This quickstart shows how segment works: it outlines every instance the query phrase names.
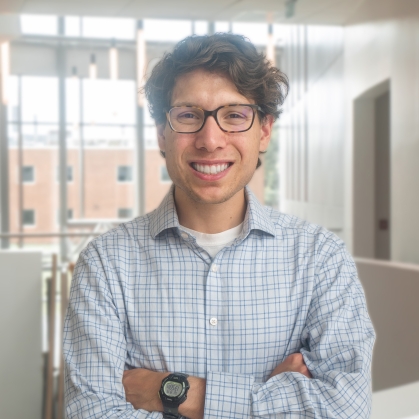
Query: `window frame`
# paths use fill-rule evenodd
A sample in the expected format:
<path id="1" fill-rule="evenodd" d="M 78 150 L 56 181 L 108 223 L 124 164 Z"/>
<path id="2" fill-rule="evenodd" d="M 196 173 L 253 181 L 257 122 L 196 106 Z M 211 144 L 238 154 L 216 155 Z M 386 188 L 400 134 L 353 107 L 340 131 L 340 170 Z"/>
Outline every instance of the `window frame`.
<path id="1" fill-rule="evenodd" d="M 74 183 L 74 166 L 72 165 L 67 165 L 67 183 Z M 60 181 L 60 166 L 56 166 L 56 183 L 59 183 Z M 72 173 L 71 174 L 71 179 L 69 179 L 69 173 Z M 70 172 L 69 171 L 70 168 Z"/>

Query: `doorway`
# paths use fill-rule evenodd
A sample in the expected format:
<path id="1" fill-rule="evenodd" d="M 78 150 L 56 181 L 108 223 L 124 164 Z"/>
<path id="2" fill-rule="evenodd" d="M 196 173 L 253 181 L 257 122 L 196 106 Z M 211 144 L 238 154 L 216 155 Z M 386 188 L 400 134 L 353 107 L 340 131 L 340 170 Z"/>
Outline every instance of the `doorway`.
<path id="1" fill-rule="evenodd" d="M 391 256 L 391 227 L 390 150 L 391 113 L 390 102 L 390 83 L 388 80 L 373 87 L 354 100 L 354 147 L 353 174 L 354 178 L 353 189 L 353 220 L 354 232 L 353 251 L 355 256 L 360 257 L 389 260 Z"/>

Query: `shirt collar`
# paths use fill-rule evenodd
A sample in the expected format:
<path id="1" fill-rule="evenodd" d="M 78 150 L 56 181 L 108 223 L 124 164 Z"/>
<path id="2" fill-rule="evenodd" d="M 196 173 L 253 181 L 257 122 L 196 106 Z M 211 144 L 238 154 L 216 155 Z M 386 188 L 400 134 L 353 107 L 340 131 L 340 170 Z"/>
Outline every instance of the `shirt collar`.
<path id="1" fill-rule="evenodd" d="M 247 186 L 245 188 L 245 194 L 247 202 L 247 208 L 243 226 L 243 237 L 245 237 L 249 234 L 251 230 L 259 230 L 267 233 L 275 237 L 276 232 L 275 225 L 270 217 L 266 207 L 262 205 Z"/>
<path id="2" fill-rule="evenodd" d="M 264 207 L 260 203 L 247 186 L 245 188 L 245 194 L 247 201 L 247 208 L 245 218 L 243 224 L 242 238 L 246 237 L 250 232 L 252 230 L 259 230 L 275 236 L 275 226 Z M 149 214 L 151 236 L 155 238 L 162 232 L 168 229 L 180 227 L 173 196 L 174 188 L 173 184 L 169 191 L 157 209 Z"/>
<path id="3" fill-rule="evenodd" d="M 174 201 L 174 197 L 173 195 L 174 189 L 174 185 L 172 184 L 171 188 L 164 198 L 156 210 L 155 210 L 149 214 L 150 224 L 150 232 L 153 239 L 163 231 L 172 228 L 179 228 L 179 222 Z"/>

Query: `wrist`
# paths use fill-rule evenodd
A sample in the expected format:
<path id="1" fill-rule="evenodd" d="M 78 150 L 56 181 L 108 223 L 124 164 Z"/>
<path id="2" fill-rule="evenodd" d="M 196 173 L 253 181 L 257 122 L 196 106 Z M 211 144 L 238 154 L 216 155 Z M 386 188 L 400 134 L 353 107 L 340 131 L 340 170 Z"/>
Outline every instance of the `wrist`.
<path id="1" fill-rule="evenodd" d="M 179 407 L 179 413 L 183 416 L 192 419 L 198 419 L 203 418 L 204 410 L 205 399 L 206 385 L 206 380 L 198 377 L 190 376 L 188 379 L 190 387 L 188 391 L 187 399 Z"/>

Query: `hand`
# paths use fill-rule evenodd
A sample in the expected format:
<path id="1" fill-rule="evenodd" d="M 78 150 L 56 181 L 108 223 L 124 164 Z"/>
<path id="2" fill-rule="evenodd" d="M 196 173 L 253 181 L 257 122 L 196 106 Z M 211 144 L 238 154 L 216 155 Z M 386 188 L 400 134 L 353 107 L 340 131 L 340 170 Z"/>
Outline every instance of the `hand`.
<path id="1" fill-rule="evenodd" d="M 305 363 L 303 357 L 301 353 L 295 353 L 290 355 L 281 363 L 276 367 L 269 377 L 270 378 L 281 373 L 286 372 L 296 372 L 300 373 L 309 378 L 313 378 Z"/>
<path id="2" fill-rule="evenodd" d="M 156 372 L 141 368 L 138 368 L 124 371 L 122 382 L 125 389 L 126 399 L 128 402 L 132 404 L 135 409 L 142 409 L 150 412 L 157 411 L 163 412 L 163 407 L 158 393 L 160 389 L 162 380 L 170 374 L 168 373 Z"/>

